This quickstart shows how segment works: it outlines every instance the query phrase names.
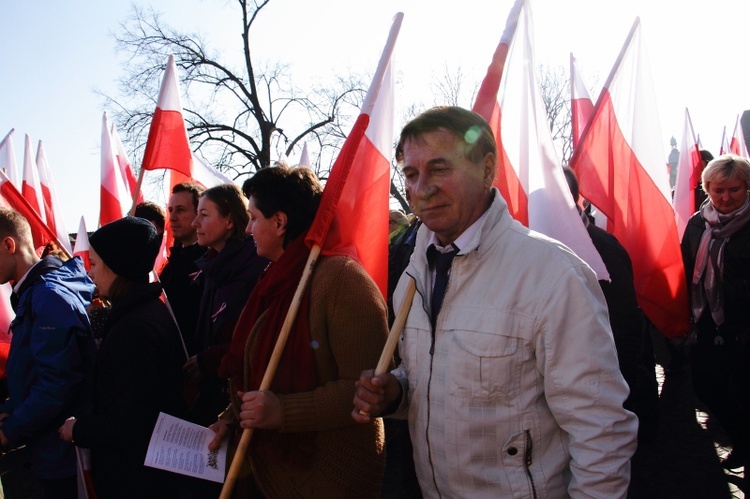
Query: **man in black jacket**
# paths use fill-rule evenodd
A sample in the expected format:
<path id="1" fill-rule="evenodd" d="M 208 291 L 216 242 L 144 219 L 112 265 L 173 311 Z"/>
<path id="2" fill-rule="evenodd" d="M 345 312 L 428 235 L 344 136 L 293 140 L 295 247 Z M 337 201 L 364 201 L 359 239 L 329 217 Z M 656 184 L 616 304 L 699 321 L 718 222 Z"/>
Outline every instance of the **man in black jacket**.
<path id="1" fill-rule="evenodd" d="M 199 185 L 192 183 L 180 183 L 173 187 L 168 206 L 169 223 L 174 239 L 167 264 L 159 276 L 189 353 L 193 356 L 196 352 L 192 341 L 194 336 L 203 286 L 195 261 L 206 252 L 206 248 L 198 246 L 195 228 L 191 224 L 197 214 L 198 199 L 203 190 Z"/>

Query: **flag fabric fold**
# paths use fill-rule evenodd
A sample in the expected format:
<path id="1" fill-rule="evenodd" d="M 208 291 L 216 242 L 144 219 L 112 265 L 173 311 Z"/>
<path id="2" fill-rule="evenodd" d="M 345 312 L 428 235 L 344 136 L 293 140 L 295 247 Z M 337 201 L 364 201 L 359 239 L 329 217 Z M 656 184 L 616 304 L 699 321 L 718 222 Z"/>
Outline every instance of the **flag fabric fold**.
<path id="1" fill-rule="evenodd" d="M 143 170 L 166 169 L 177 170 L 187 177 L 191 177 L 191 167 L 193 160 L 183 117 L 176 66 L 174 56 L 170 54 L 165 70 L 156 107 L 150 127 L 142 165 Z"/>
<path id="2" fill-rule="evenodd" d="M 19 187 L 17 168 L 15 154 L 12 137 L 16 129 L 11 129 L 6 135 L 0 143 L 0 168 L 5 172 L 7 177 L 13 182 L 14 186 Z"/>
<path id="3" fill-rule="evenodd" d="M 325 187 L 318 211 L 306 238 L 308 245 L 319 245 L 323 255 L 344 254 L 351 256 L 360 262 L 385 296 L 387 291 L 387 247 L 390 168 L 393 128 L 393 80 L 392 55 L 403 17 L 399 12 L 395 17 L 381 58 L 359 115 L 334 164 Z"/>
<path id="4" fill-rule="evenodd" d="M 494 58 L 473 108 L 487 119 L 494 131 L 498 145 L 498 171 L 504 171 L 495 184 L 500 188 L 504 180 L 514 176 L 519 182 L 513 186 L 520 191 L 510 195 L 512 199 L 526 203 L 525 208 L 520 206 L 519 213 L 525 213 L 527 220 L 518 219 L 530 228 L 562 242 L 592 267 L 600 280 L 609 280 L 609 275 L 581 220 L 563 173 L 547 123 L 546 110 L 535 71 L 533 43 L 533 22 L 529 0 L 518 0 L 512 10 L 499 46 L 495 53 L 507 53 L 502 65 Z M 494 73 L 500 67 L 501 75 Z"/>
<path id="5" fill-rule="evenodd" d="M 121 173 L 111 135 L 109 121 L 105 111 L 102 118 L 101 141 L 101 172 L 100 205 L 99 225 L 102 226 L 108 223 L 121 218 L 127 214 L 133 201 Z"/>
<path id="6" fill-rule="evenodd" d="M 641 20 L 637 17 L 595 106 L 593 115 L 571 160 L 571 165 L 577 173 L 581 195 L 598 207 L 609 219 L 608 229 L 626 249 L 632 259 L 636 291 L 641 309 L 666 337 L 680 337 L 689 331 L 689 303 L 676 222 L 670 199 L 668 175 L 664 159 L 666 155 L 661 144 L 658 117 L 653 114 L 657 104 L 641 34 Z"/>
<path id="7" fill-rule="evenodd" d="M 303 146 L 303 148 L 300 159 L 298 165 L 300 167 L 304 167 L 310 169 L 312 169 L 311 162 L 309 156 L 307 144 L 307 142 L 305 142 Z"/>
<path id="8" fill-rule="evenodd" d="M 67 230 L 65 226 L 64 219 L 61 209 L 62 206 L 58 199 L 51 170 L 48 163 L 42 140 L 38 144 L 36 160 L 41 188 L 42 197 L 47 225 L 56 235 L 58 240 L 63 246 L 66 251 L 70 254 L 72 250 Z"/>
<path id="9" fill-rule="evenodd" d="M 27 219 L 31 228 L 33 242 L 35 248 L 39 251 L 50 241 L 57 242 L 56 234 L 51 231 L 25 197 L 13 184 L 7 177 L 4 172 L 0 171 L 0 206 L 4 206 L 16 210 Z"/>
<path id="10" fill-rule="evenodd" d="M 24 157 L 23 176 L 21 192 L 31 206 L 46 225 L 46 217 L 42 202 L 41 184 L 40 183 L 37 169 L 32 158 L 32 151 L 31 140 L 28 134 L 25 135 Z"/>
<path id="11" fill-rule="evenodd" d="M 731 153 L 742 157 L 746 159 L 750 159 L 744 137 L 742 125 L 740 120 L 740 116 L 738 114 L 732 137 L 730 138 L 729 149 Z"/>
<path id="12" fill-rule="evenodd" d="M 132 165 L 128 157 L 122 142 L 117 131 L 114 123 L 112 123 L 110 131 L 111 137 L 111 141 L 118 165 L 120 169 L 120 175 L 123 180 L 128 192 L 128 198 L 132 200 L 136 192 L 137 180 L 132 168 Z M 139 203 L 144 201 L 144 196 L 140 191 L 137 202 Z"/>
<path id="13" fill-rule="evenodd" d="M 673 199 L 673 204 L 679 240 L 681 240 L 686 228 L 688 220 L 699 208 L 695 202 L 695 191 L 701 180 L 701 171 L 700 167 L 701 159 L 698 143 L 696 139 L 689 112 L 686 107 L 682 139 Z"/>
<path id="14" fill-rule="evenodd" d="M 580 138 L 593 112 L 593 103 L 578 66 L 575 58 L 571 52 L 570 59 L 571 109 L 571 121 L 573 150 L 577 147 Z"/>
<path id="15" fill-rule="evenodd" d="M 73 250 L 71 255 L 80 257 L 84 264 L 86 271 L 89 271 L 91 266 L 90 261 L 90 248 L 87 230 L 86 227 L 84 217 L 81 216 L 78 230 Z"/>

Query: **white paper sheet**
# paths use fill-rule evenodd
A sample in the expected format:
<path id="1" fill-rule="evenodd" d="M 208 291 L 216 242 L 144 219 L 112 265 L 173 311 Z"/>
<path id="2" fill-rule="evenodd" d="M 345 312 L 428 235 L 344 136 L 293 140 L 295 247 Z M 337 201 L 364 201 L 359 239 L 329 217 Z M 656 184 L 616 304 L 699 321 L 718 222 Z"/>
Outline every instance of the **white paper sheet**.
<path id="1" fill-rule="evenodd" d="M 224 482 L 225 474 L 227 447 L 225 442 L 217 452 L 209 452 L 208 445 L 216 434 L 209 429 L 164 413 L 160 413 L 151 437 L 144 464 L 151 467 L 221 483 Z"/>

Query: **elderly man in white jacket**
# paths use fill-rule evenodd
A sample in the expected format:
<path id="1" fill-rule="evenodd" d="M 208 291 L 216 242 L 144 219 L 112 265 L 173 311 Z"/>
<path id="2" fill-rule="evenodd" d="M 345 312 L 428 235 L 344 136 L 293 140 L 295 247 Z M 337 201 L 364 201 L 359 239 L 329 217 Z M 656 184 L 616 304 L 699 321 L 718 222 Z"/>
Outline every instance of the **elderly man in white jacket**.
<path id="1" fill-rule="evenodd" d="M 394 371 L 374 378 L 372 371 L 363 372 L 356 389 L 353 418 L 361 423 L 378 416 L 408 417 L 418 478 L 424 497 L 551 497 L 626 498 L 630 475 L 630 459 L 636 447 L 637 418 L 622 407 L 629 391 L 621 375 L 604 300 L 593 271 L 563 244 L 527 229 L 509 216 L 506 203 L 492 185 L 495 175 L 497 150 L 491 129 L 483 117 L 458 107 L 432 108 L 405 126 L 397 149 L 413 211 L 423 222 L 412 258 L 399 283 L 393 301 L 398 307 L 410 279 L 415 281 L 417 290 L 403 333 L 401 348 L 402 364 Z M 442 253 L 454 253 L 446 284 L 433 262 Z M 446 289 L 442 301 L 435 295 L 433 287 Z"/>

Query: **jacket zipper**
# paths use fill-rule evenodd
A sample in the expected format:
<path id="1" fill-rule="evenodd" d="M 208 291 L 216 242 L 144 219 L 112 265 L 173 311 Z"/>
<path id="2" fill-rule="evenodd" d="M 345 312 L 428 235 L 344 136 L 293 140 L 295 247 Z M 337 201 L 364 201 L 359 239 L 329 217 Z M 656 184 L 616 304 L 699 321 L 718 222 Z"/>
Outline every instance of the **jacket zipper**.
<path id="1" fill-rule="evenodd" d="M 532 457 L 532 453 L 533 443 L 530 430 L 525 430 L 525 439 L 524 462 L 524 466 L 530 485 L 532 493 L 532 498 L 537 499 L 537 494 L 533 476 L 531 472 Z"/>

